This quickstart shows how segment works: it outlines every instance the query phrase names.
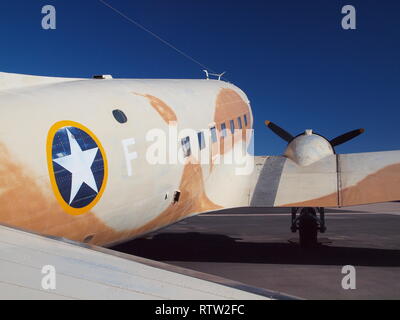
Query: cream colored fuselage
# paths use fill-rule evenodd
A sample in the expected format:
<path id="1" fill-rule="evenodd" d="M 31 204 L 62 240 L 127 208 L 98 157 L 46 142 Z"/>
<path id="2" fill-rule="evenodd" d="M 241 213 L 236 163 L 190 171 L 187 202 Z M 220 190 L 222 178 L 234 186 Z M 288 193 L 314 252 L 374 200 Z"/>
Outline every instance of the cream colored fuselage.
<path id="1" fill-rule="evenodd" d="M 46 234 L 102 245 L 123 241 L 168 225 L 189 216 L 221 208 L 249 205 L 250 174 L 236 174 L 242 164 L 218 164 L 218 160 L 229 155 L 245 141 L 246 147 L 251 141 L 243 132 L 252 127 L 252 114 L 247 97 L 240 89 L 226 82 L 207 80 L 72 80 L 63 82 L 7 89 L 0 92 L 0 223 L 6 224 Z M 89 130 L 101 143 L 106 161 L 104 189 L 88 212 L 81 211 L 77 215 L 65 208 L 69 205 L 56 198 L 57 185 L 52 182 L 52 161 L 49 157 L 49 129 L 61 121 L 72 121 Z M 174 157 L 182 156 L 181 133 L 185 128 L 205 133 L 205 147 L 201 151 L 196 136 L 190 139 L 191 155 L 182 161 L 175 161 Z M 164 163 L 151 163 L 150 159 L 157 142 L 155 135 L 165 133 L 166 141 L 158 141 L 159 146 L 168 146 Z M 113 116 L 113 110 L 121 110 L 127 117 L 127 123 L 119 123 Z M 232 133 L 230 129 L 230 120 L 239 129 L 238 117 L 242 123 L 242 129 Z M 217 143 L 213 143 L 209 129 L 216 125 Z M 226 136 L 222 136 L 221 123 L 226 125 Z"/>

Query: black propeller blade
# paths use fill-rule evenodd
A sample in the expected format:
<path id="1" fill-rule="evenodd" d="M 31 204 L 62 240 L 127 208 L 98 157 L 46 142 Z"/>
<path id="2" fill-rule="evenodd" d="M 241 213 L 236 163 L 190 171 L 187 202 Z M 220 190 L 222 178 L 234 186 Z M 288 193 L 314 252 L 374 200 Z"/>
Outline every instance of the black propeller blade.
<path id="1" fill-rule="evenodd" d="M 292 135 L 280 127 L 270 121 L 266 120 L 268 121 L 265 121 L 266 126 L 270 128 L 273 132 L 287 142 L 291 142 L 294 138 Z"/>
<path id="2" fill-rule="evenodd" d="M 358 130 L 354 130 L 339 136 L 331 140 L 330 142 L 333 147 L 340 145 L 358 136 L 364 132 L 366 130 L 364 129 L 356 129 Z"/>

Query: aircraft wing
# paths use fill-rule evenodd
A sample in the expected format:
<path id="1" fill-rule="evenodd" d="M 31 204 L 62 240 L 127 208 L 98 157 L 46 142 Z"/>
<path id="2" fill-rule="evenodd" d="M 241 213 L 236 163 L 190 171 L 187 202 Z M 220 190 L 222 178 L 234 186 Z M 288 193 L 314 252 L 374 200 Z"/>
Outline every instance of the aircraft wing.
<path id="1" fill-rule="evenodd" d="M 308 166 L 301 166 L 284 156 L 262 157 L 256 157 L 256 174 L 250 195 L 250 205 L 258 207 L 336 207 L 357 205 L 400 200 L 400 151 L 380 152 L 338 155 L 330 155 Z"/>
<path id="2" fill-rule="evenodd" d="M 63 239 L 48 238 L 35 234 L 3 226 L 0 226 L 0 299 L 155 299 L 200 299 L 204 300 L 243 299 L 282 299 L 288 297 L 262 289 L 250 287 L 240 283 L 142 258 L 116 252 L 108 249 L 85 245 Z M 44 265 L 54 267 L 55 280 L 48 278 L 53 271 L 44 269 L 45 273 L 42 273 Z M 51 283 L 55 283 L 55 290 L 47 288 Z M 43 280 L 46 285 L 44 290 L 42 286 Z"/>

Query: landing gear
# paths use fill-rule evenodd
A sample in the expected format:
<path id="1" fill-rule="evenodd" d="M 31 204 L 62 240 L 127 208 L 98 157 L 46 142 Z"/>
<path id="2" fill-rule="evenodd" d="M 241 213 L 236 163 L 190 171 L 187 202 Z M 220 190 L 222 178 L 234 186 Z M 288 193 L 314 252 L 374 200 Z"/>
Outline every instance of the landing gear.
<path id="1" fill-rule="evenodd" d="M 325 220 L 324 208 L 318 208 L 307 207 L 303 208 L 292 208 L 292 221 L 291 230 L 294 234 L 298 229 L 299 233 L 299 238 L 300 246 L 305 247 L 312 247 L 318 245 L 318 241 L 317 236 L 319 230 L 322 234 L 326 231 Z M 297 216 L 298 209 L 301 209 L 299 215 Z M 318 219 L 317 215 L 317 210 L 320 215 Z"/>

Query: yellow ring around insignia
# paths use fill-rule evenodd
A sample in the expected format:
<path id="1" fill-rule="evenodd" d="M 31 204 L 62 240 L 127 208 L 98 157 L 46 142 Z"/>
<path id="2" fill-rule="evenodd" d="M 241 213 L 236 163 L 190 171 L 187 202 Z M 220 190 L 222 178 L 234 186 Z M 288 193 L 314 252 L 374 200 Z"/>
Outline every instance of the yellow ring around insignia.
<path id="1" fill-rule="evenodd" d="M 61 206 L 68 214 L 75 215 L 81 215 L 91 210 L 98 202 L 101 198 L 103 194 L 106 187 L 108 176 L 108 164 L 105 151 L 102 145 L 99 140 L 92 131 L 87 128 L 81 124 L 73 121 L 61 121 L 54 124 L 50 129 L 48 133 L 46 149 L 47 153 L 47 159 L 49 175 L 52 189 L 54 193 L 57 200 Z M 58 130 L 65 127 L 75 127 L 83 131 L 91 137 L 97 145 L 101 153 L 103 159 L 104 167 L 104 175 L 102 185 L 98 193 L 95 198 L 91 203 L 84 207 L 80 208 L 74 208 L 68 205 L 63 198 L 60 192 L 55 178 L 52 154 L 53 142 L 54 137 Z"/>

